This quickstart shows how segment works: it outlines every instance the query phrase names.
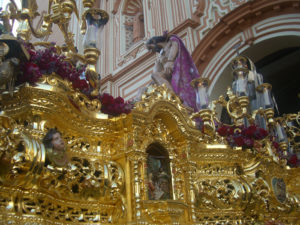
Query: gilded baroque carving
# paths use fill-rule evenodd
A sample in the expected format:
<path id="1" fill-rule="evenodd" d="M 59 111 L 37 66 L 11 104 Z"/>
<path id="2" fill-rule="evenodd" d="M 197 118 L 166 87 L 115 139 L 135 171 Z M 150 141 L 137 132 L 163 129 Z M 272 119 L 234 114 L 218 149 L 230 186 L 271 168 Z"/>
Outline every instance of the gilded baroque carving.
<path id="1" fill-rule="evenodd" d="M 118 224 L 123 223 L 168 224 L 172 223 L 187 224 L 214 224 L 218 223 L 255 224 L 280 215 L 281 221 L 293 224 L 299 212 L 299 190 L 293 186 L 299 175 L 296 170 L 286 171 L 284 161 L 278 159 L 273 148 L 267 140 L 262 140 L 260 144 L 251 149 L 244 149 L 227 145 L 223 137 L 216 133 L 212 136 L 203 133 L 195 127 L 188 110 L 174 93 L 165 87 L 150 86 L 135 107 L 131 114 L 113 118 L 101 117 L 96 112 L 99 105 L 93 103 L 74 92 L 68 83 L 54 76 L 43 80 L 34 87 L 26 85 L 16 89 L 13 99 L 8 93 L 3 95 L 0 136 L 1 136 L 0 149 L 1 168 L 0 177 L 0 219 L 6 223 L 13 222 L 23 223 L 62 224 L 91 223 L 100 224 L 107 223 Z M 48 129 L 57 126 L 66 144 L 69 158 L 67 165 L 59 167 L 52 164 L 46 165 L 47 151 L 41 141 Z M 150 176 L 148 161 L 150 152 L 155 159 L 152 163 L 158 163 Z M 156 194 L 150 199 L 150 190 Z M 292 129 L 291 134 L 298 133 Z M 164 155 L 156 154 L 164 151 Z"/>

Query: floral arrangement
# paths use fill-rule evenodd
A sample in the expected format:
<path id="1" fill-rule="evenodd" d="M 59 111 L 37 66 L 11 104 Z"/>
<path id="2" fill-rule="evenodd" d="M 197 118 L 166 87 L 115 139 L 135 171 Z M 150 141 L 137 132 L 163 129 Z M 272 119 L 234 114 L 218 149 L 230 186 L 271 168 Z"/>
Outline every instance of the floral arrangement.
<path id="1" fill-rule="evenodd" d="M 221 136 L 225 137 L 229 144 L 233 147 L 237 146 L 245 148 L 251 148 L 257 145 L 258 145 L 258 140 L 261 140 L 265 138 L 268 134 L 268 133 L 265 129 L 252 125 L 248 127 L 242 126 L 235 126 L 221 125 L 217 130 L 218 134 Z"/>
<path id="2" fill-rule="evenodd" d="M 288 157 L 288 161 L 287 164 L 292 167 L 299 167 L 300 165 L 300 158 L 298 158 L 297 154 L 294 153 L 292 154 Z"/>
<path id="3" fill-rule="evenodd" d="M 119 97 L 115 98 L 114 97 L 106 93 L 105 93 L 99 97 L 102 104 L 101 111 L 104 113 L 115 116 L 119 115 L 123 113 L 127 114 L 130 113 L 131 109 L 134 106 L 129 102 L 125 103 L 123 98 Z"/>
<path id="4" fill-rule="evenodd" d="M 18 77 L 18 83 L 30 82 L 28 83 L 33 84 L 44 74 L 47 75 L 55 73 L 61 77 L 61 78 L 69 80 L 72 84 L 74 89 L 78 89 L 84 93 L 88 93 L 90 86 L 87 80 L 80 78 L 85 69 L 85 66 L 81 66 L 77 68 L 73 66 L 69 62 L 65 61 L 65 56 L 57 54 L 56 47 L 55 49 L 54 44 L 48 48 L 35 50 L 32 44 L 26 44 L 25 47 L 29 53 L 30 57 L 29 61 L 21 64 L 22 75 Z"/>
<path id="5" fill-rule="evenodd" d="M 300 165 L 300 159 L 296 153 L 290 153 L 290 151 L 287 152 L 287 154 L 284 154 L 284 153 L 280 147 L 279 143 L 276 140 L 275 142 L 275 137 L 270 137 L 270 139 L 272 142 L 272 146 L 276 151 L 277 154 L 279 158 L 288 160 L 287 161 L 287 165 L 289 165 L 291 167 L 299 167 Z"/>
<path id="6" fill-rule="evenodd" d="M 275 141 L 275 137 L 269 134 L 265 129 L 257 127 L 256 125 L 250 125 L 249 127 L 241 126 L 237 126 L 221 125 L 217 130 L 218 134 L 223 137 L 225 137 L 229 145 L 233 147 L 237 147 L 236 146 L 244 148 L 254 148 L 258 149 L 263 146 L 259 141 L 269 136 L 273 148 L 276 152 L 279 158 L 287 160 L 287 164 L 292 167 L 296 167 L 300 166 L 300 160 L 296 153 L 285 155 L 280 147 L 278 142 Z"/>
<path id="7" fill-rule="evenodd" d="M 31 84 L 35 84 L 39 79 L 43 75 L 49 75 L 55 73 L 63 79 L 65 79 L 71 82 L 74 89 L 75 89 L 86 95 L 90 99 L 98 98 L 102 104 L 101 111 L 112 116 L 117 116 L 123 113 L 129 114 L 133 106 L 131 103 L 125 102 L 123 98 L 119 97 L 115 98 L 107 93 L 97 96 L 90 96 L 93 89 L 88 80 L 88 76 L 89 75 L 85 76 L 85 66 L 83 65 L 77 67 L 73 66 L 70 62 L 66 61 L 66 56 L 58 54 L 54 43 L 49 48 L 41 49 L 36 50 L 32 44 L 28 43 L 24 43 L 25 47 L 29 53 L 30 57 L 29 61 L 21 63 L 21 73 L 17 79 L 17 84 L 21 84 L 27 82 Z"/>

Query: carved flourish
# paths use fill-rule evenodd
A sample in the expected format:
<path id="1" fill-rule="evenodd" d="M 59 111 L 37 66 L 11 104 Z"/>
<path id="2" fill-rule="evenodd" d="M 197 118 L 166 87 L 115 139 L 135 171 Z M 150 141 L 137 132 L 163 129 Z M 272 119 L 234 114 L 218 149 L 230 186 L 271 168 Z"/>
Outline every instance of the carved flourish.
<path id="1" fill-rule="evenodd" d="M 57 221 L 62 223 L 73 222 L 101 222 L 105 223 L 124 218 L 125 212 L 123 197 L 125 178 L 123 170 L 119 164 L 115 162 L 102 160 L 97 157 L 87 159 L 82 154 L 77 156 L 73 155 L 66 167 L 55 167 L 50 164 L 46 167 L 44 165 L 46 158 L 46 153 L 42 144 L 37 140 L 33 139 L 31 135 L 27 134 L 25 136 L 26 127 L 31 127 L 31 131 L 40 128 L 38 117 L 34 117 L 29 121 L 30 125 L 20 125 L 16 122 L 8 117 L 1 116 L 1 141 L 0 145 L 1 155 L 1 163 L 0 184 L 5 186 L 9 185 L 15 192 L 11 192 L 4 188 L 4 186 L 0 186 L 1 206 L 4 210 L 0 217 L 5 215 L 10 212 L 16 213 L 20 211 L 27 217 L 21 218 L 11 218 L 7 221 L 27 221 L 26 218 L 34 219 L 32 221 Z M 81 143 L 81 146 L 71 146 L 74 148 L 89 148 Z M 24 188 L 29 191 L 23 191 Z M 17 187 L 21 187 L 20 191 Z"/>
<path id="2" fill-rule="evenodd" d="M 106 132 L 117 131 L 121 127 L 130 125 L 130 120 L 123 122 L 126 118 L 121 116 L 120 117 L 106 120 L 108 118 L 106 114 L 99 113 L 101 105 L 98 100 L 92 101 L 87 99 L 85 96 L 70 89 L 70 83 L 62 80 L 53 75 L 53 76 L 46 77 L 34 87 L 28 85 L 20 87 L 14 98 L 12 98 L 8 95 L 2 96 L 3 111 L 12 118 L 24 121 L 24 117 L 27 117 L 31 119 L 32 115 L 47 115 L 47 123 L 52 123 L 52 126 L 56 126 L 62 130 L 72 130 L 72 133 L 76 134 L 81 133 L 81 137 L 98 137 L 98 139 L 102 139 Z"/>
<path id="3" fill-rule="evenodd" d="M 226 179 L 218 180 L 212 179 L 210 180 L 204 179 L 197 183 L 196 200 L 195 204 L 197 208 L 204 209 L 230 209 L 237 208 L 245 206 L 248 202 L 249 197 L 246 195 L 249 194 L 244 191 L 245 189 L 242 184 L 238 180 L 234 179 Z"/>
<path id="4" fill-rule="evenodd" d="M 165 224 L 175 222 L 182 222 L 183 220 L 183 214 L 187 207 L 186 205 L 179 202 L 169 200 L 167 201 L 144 201 L 143 203 L 143 207 L 145 210 L 146 217 L 149 222 L 154 223 L 161 223 Z M 161 210 L 156 210 L 159 208 Z"/>
<path id="5" fill-rule="evenodd" d="M 100 112 L 101 106 L 101 105 L 100 101 L 96 99 L 90 100 L 84 95 L 78 92 L 75 92 L 72 87 L 72 83 L 71 82 L 66 80 L 62 80 L 54 74 L 53 74 L 49 76 L 43 76 L 41 83 L 51 85 L 52 87 L 61 89 L 64 91 L 70 92 L 69 97 L 70 100 L 73 105 L 81 110 L 82 110 L 90 112 Z"/>
<path id="6" fill-rule="evenodd" d="M 14 222 L 25 223 L 37 223 L 50 224 L 55 222 L 55 224 L 78 223 L 104 223 L 117 222 L 115 214 L 116 212 L 116 206 L 112 204 L 101 204 L 97 202 L 90 203 L 62 200 L 55 198 L 50 195 L 34 191 L 28 192 L 14 188 L 6 189 L 8 188 L 1 187 L 0 191 L 1 201 L 1 211 L 6 213 L 0 215 L 1 221 L 5 221 L 8 223 Z M 28 215 L 25 217 L 9 216 L 9 213 L 15 211 Z M 12 197 L 5 197 L 8 193 Z"/>
<path id="7" fill-rule="evenodd" d="M 188 116 L 189 110 L 181 102 L 181 101 L 176 94 L 167 88 L 163 85 L 164 86 L 151 85 L 153 86 L 148 87 L 147 91 L 142 95 L 142 101 L 136 103 L 135 107 L 133 111 L 138 114 L 142 113 L 146 115 L 150 113 L 150 118 L 158 114 L 161 111 L 170 114 L 172 118 L 176 121 L 177 125 L 181 128 L 182 132 L 185 132 L 188 127 L 195 129 L 192 120 Z M 201 135 L 200 132 L 197 132 L 197 135 Z"/>
<path id="8" fill-rule="evenodd" d="M 93 161 L 83 158 L 73 157 L 66 168 L 55 168 L 50 165 L 46 168 L 46 172 L 40 182 L 40 186 L 51 193 L 51 192 L 61 198 L 66 197 L 69 199 L 75 198 L 76 199 L 87 199 L 92 200 L 112 202 L 116 197 L 120 196 L 124 186 L 124 177 L 123 172 L 119 165 L 113 162 L 109 162 L 106 164 L 100 161 Z"/>

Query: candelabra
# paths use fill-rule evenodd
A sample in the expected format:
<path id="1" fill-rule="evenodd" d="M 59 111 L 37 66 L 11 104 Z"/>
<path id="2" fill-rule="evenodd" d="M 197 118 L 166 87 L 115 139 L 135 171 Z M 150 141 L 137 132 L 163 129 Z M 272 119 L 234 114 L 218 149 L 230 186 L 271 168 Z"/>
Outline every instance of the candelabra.
<path id="1" fill-rule="evenodd" d="M 84 10 L 81 17 L 82 22 L 81 29 L 82 34 L 84 34 L 84 54 L 82 55 L 78 54 L 74 44 L 73 35 L 69 30 L 69 25 L 72 13 L 74 13 L 79 21 L 79 14 L 75 0 L 55 0 L 53 1 L 49 0 L 48 14 L 44 15 L 41 27 L 38 29 L 33 28 L 33 20 L 39 15 L 36 0 L 21 0 L 21 9 L 18 8 L 14 1 L 9 2 L 10 10 L 9 12 L 3 12 L 0 16 L 1 20 L 7 24 L 11 21 L 18 20 L 19 22 L 19 26 L 17 30 L 18 37 L 26 41 L 30 40 L 32 34 L 35 38 L 42 38 L 51 34 L 53 25 L 56 24 L 62 33 L 65 41 L 65 45 L 61 47 L 57 46 L 55 47 L 59 50 L 66 56 L 66 60 L 74 62 L 78 61 L 87 64 L 86 71 L 86 76 L 94 89 L 91 95 L 99 95 L 100 76 L 96 70 L 96 66 L 100 53 L 99 46 L 97 45 L 99 38 L 99 31 L 103 29 L 109 18 L 108 14 L 104 10 L 93 8 L 94 0 L 87 0 L 83 1 Z M 13 27 L 9 26 L 6 26 L 6 32 L 11 33 Z M 36 43 L 46 47 L 49 44 L 44 42 Z"/>
<path id="2" fill-rule="evenodd" d="M 216 106 L 220 105 L 225 109 L 231 120 L 231 124 L 228 124 L 229 127 L 233 127 L 240 128 L 235 131 L 240 132 L 241 127 L 257 126 L 263 129 L 267 129 L 274 142 L 278 143 L 279 148 L 285 156 L 294 151 L 292 148 L 298 144 L 297 139 L 299 136 L 299 115 L 293 114 L 286 115 L 282 117 L 274 118 L 274 104 L 271 91 L 272 87 L 269 83 L 264 83 L 261 75 L 256 72 L 254 64 L 250 59 L 244 56 L 239 55 L 233 59 L 231 63 L 233 78 L 232 88 L 229 87 L 227 91 L 227 97 L 221 96 L 209 104 L 207 89 L 208 88 L 209 80 L 205 78 L 194 79 L 191 83 L 195 90 L 196 96 L 196 103 L 198 111 L 192 114 L 191 118 L 194 119 L 204 133 L 211 137 L 215 137 L 216 133 L 216 124 L 219 128 L 222 123 L 217 116 L 216 110 Z"/>
<path id="3" fill-rule="evenodd" d="M 209 80 L 205 78 L 198 78 L 193 80 L 192 80 L 191 84 L 194 88 L 196 93 L 196 104 L 197 108 L 199 111 L 195 113 L 191 116 L 192 119 L 199 118 L 201 119 L 203 131 L 204 133 L 212 135 L 215 131 L 215 129 L 213 117 L 213 111 L 209 109 L 208 108 L 209 103 L 207 89 L 209 84 Z"/>
<path id="4" fill-rule="evenodd" d="M 263 101 L 263 108 L 264 110 L 262 111 L 265 116 L 267 121 L 269 124 L 273 124 L 274 122 L 273 118 L 274 116 L 274 105 L 271 96 L 271 91 L 272 87 L 271 85 L 267 83 L 264 83 L 257 87 L 257 89 L 261 94 Z"/>

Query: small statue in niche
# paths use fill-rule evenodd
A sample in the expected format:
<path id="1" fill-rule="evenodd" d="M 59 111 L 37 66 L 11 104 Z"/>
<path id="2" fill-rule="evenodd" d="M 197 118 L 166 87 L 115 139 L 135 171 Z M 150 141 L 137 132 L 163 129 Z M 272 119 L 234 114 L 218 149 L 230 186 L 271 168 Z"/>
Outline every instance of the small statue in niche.
<path id="1" fill-rule="evenodd" d="M 135 43 L 144 38 L 145 34 L 144 27 L 144 17 L 142 12 L 137 12 L 134 17 L 132 22 L 125 22 L 125 26 L 132 26 L 133 34 L 133 43 Z"/>
<path id="2" fill-rule="evenodd" d="M 135 43 L 142 39 L 143 38 L 145 34 L 144 33 L 144 17 L 142 12 L 138 12 L 134 17 L 133 24 L 133 42 Z"/>
<path id="3" fill-rule="evenodd" d="M 163 200 L 170 199 L 171 195 L 170 197 L 170 176 L 161 168 L 160 167 L 159 173 L 157 179 L 158 187 L 155 191 L 155 199 Z"/>
<path id="4" fill-rule="evenodd" d="M 48 131 L 43 140 L 43 142 L 47 150 L 46 157 L 46 166 L 49 164 L 53 164 L 53 165 L 61 167 L 66 166 L 69 161 L 67 156 L 65 144 L 60 132 L 53 128 Z"/>
<path id="5" fill-rule="evenodd" d="M 183 102 L 183 104 L 191 108 L 195 111 L 197 111 L 196 100 L 196 94 L 194 89 L 190 84 L 193 79 L 201 77 L 200 76 L 197 69 L 193 62 L 192 58 L 181 39 L 175 35 L 168 35 L 166 31 L 163 36 L 156 36 L 149 39 L 146 44 L 148 49 L 159 54 L 156 61 L 155 65 L 153 69 L 152 78 L 155 83 L 159 85 L 165 84 L 167 88 L 174 91 L 180 98 Z"/>
<path id="6" fill-rule="evenodd" d="M 162 200 L 171 199 L 170 173 L 167 171 L 168 164 L 164 157 L 149 155 L 148 158 L 147 163 L 148 185 L 148 196 L 149 200 Z"/>

